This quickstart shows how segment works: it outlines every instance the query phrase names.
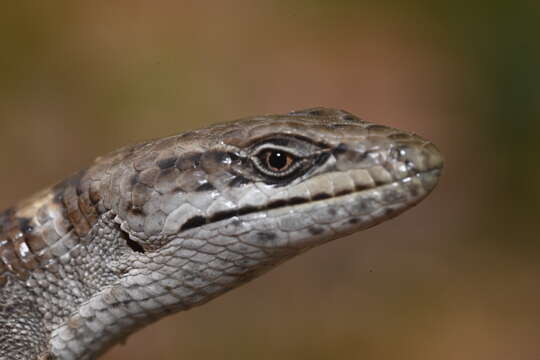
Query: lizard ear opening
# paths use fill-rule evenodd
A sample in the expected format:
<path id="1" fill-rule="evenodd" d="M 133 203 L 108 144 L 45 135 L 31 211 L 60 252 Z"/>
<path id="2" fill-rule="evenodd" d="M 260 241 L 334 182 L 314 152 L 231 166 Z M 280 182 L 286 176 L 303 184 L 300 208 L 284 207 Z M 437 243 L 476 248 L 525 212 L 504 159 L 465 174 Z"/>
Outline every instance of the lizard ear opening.
<path id="1" fill-rule="evenodd" d="M 145 253 L 146 252 L 142 245 L 135 241 L 130 238 L 128 233 L 126 231 L 122 230 L 120 226 L 117 226 L 117 230 L 119 231 L 119 237 L 124 240 L 125 240 L 126 244 L 129 248 L 135 252 L 141 253 Z"/>
<path id="2" fill-rule="evenodd" d="M 128 237 L 127 234 L 124 235 L 127 236 L 126 243 L 133 251 L 140 253 L 145 253 L 145 251 L 143 247 L 140 244 L 133 240 Z"/>

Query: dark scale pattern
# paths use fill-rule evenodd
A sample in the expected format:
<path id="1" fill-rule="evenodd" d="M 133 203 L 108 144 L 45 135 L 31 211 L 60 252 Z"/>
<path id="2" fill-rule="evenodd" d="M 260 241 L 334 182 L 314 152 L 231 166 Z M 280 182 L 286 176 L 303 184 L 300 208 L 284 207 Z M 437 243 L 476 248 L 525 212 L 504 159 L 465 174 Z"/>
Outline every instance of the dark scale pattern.
<path id="1" fill-rule="evenodd" d="M 76 246 L 80 238 L 86 236 L 99 217 L 98 211 L 89 199 L 88 188 L 83 180 L 86 171 L 81 171 L 51 189 L 50 193 L 42 193 L 31 199 L 30 203 L 6 210 L 0 216 L 0 285 L 4 284 L 9 276 L 15 276 L 24 281 L 32 271 L 45 265 L 67 252 L 72 247 Z"/>
<path id="2" fill-rule="evenodd" d="M 16 276 L 22 279 L 26 279 L 30 271 L 34 269 L 38 266 L 38 260 L 34 254 L 38 251 L 43 248 L 42 242 L 33 235 L 33 227 L 31 219 L 17 217 L 15 209 L 9 209 L 0 216 L 0 285 L 5 284 L 9 276 Z"/>

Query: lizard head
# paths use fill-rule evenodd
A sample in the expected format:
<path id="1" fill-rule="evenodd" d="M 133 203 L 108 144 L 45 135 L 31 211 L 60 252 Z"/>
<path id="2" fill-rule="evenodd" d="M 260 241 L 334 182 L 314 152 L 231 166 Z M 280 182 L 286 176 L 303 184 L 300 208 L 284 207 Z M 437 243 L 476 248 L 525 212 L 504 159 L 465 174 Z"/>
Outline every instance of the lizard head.
<path id="1" fill-rule="evenodd" d="M 261 116 L 218 125 L 141 145 L 132 149 L 117 167 L 117 174 L 109 184 L 110 202 L 103 201 L 116 215 L 115 219 L 136 251 L 127 253 L 127 283 L 155 269 L 157 264 L 167 267 L 172 274 L 162 275 L 170 284 L 166 288 L 157 280 L 152 282 L 165 295 L 178 291 L 184 305 L 196 304 L 238 284 L 307 249 L 344 235 L 367 228 L 397 215 L 422 200 L 436 186 L 442 167 L 442 159 L 437 149 L 429 142 L 413 134 L 366 122 L 344 111 L 321 108 L 314 108 L 281 115 Z"/>

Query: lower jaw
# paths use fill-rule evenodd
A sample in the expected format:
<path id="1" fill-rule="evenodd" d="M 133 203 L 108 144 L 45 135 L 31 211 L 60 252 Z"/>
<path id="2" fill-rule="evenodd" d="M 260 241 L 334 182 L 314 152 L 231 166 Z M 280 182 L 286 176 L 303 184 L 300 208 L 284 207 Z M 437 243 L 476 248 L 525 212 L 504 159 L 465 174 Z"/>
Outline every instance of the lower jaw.
<path id="1" fill-rule="evenodd" d="M 202 228 L 220 235 L 222 228 L 228 228 L 229 224 L 236 222 L 241 229 L 254 228 L 253 232 L 257 233 L 262 228 L 278 234 L 277 237 L 291 237 L 297 240 L 282 242 L 278 245 L 271 242 L 256 245 L 265 248 L 288 246 L 295 249 L 304 248 L 313 239 L 314 246 L 318 243 L 317 238 L 335 238 L 368 228 L 396 216 L 414 206 L 429 194 L 437 184 L 441 169 L 432 169 L 397 180 L 387 184 L 367 189 L 352 191 L 328 198 L 316 200 L 306 199 L 297 199 L 293 202 L 285 203 L 280 206 L 268 206 L 257 209 L 253 208 L 249 211 L 241 210 L 218 220 L 205 223 Z M 181 237 L 189 237 L 192 231 L 198 232 L 199 226 L 184 232 Z M 245 231 L 236 235 L 231 233 L 226 235 L 241 236 Z"/>
<path id="2" fill-rule="evenodd" d="M 326 199 L 306 202 L 243 215 L 236 219 L 251 229 L 248 234 L 240 235 L 245 243 L 270 250 L 284 249 L 288 248 L 302 251 L 328 241 L 362 230 L 366 229 L 392 218 L 412 207 L 425 198 L 436 185 L 440 170 L 436 169 L 398 180 L 388 184 L 361 191 L 355 191 Z M 257 233 L 264 230 L 272 232 L 277 240 L 264 243 L 257 240 Z"/>

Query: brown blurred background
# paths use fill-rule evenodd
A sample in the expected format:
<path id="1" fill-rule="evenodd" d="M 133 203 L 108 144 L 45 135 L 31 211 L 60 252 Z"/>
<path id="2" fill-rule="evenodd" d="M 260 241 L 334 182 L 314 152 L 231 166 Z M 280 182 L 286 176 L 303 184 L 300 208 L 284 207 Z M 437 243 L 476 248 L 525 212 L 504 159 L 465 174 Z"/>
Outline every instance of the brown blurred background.
<path id="1" fill-rule="evenodd" d="M 66 2 L 5 1 L 0 14 L 0 204 L 3 208 L 89 164 L 93 158 L 120 146 L 248 115 L 281 112 L 318 105 L 343 108 L 372 121 L 414 131 L 434 141 L 446 156 L 446 169 L 440 185 L 424 203 L 391 222 L 309 252 L 244 287 L 192 311 L 171 316 L 128 338 L 127 346 L 116 346 L 103 359 L 493 359 L 540 359 L 540 312 L 538 220 L 540 189 L 538 147 L 540 102 L 539 1 L 394 1 L 118 1 Z"/>

